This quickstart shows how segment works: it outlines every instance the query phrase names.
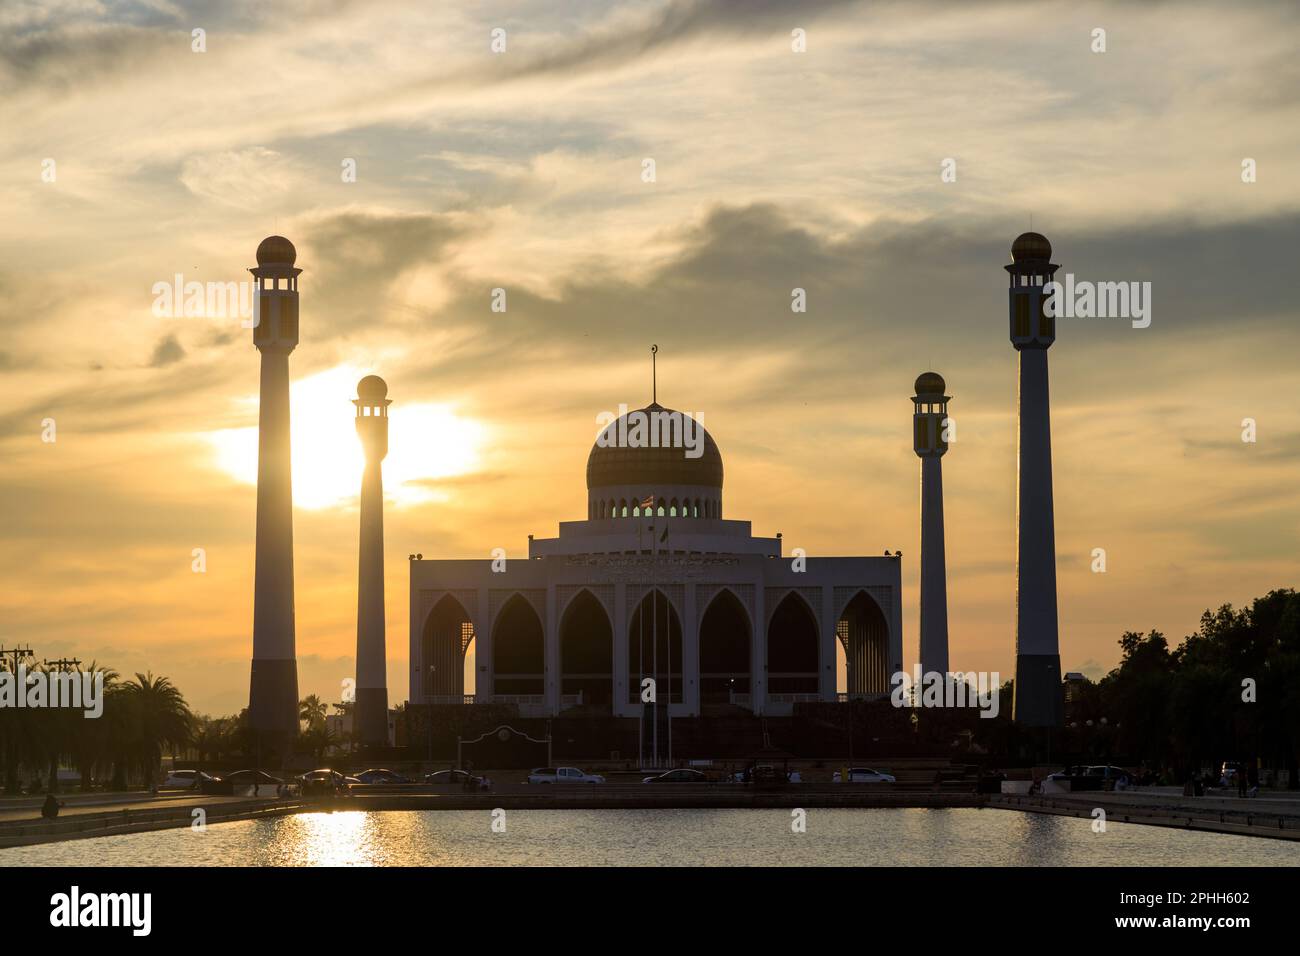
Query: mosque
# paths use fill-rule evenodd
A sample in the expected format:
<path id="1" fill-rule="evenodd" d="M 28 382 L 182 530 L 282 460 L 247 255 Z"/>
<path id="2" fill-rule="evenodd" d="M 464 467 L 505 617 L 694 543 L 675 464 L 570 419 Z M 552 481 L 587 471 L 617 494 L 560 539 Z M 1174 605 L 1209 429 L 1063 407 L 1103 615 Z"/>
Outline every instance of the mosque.
<path id="1" fill-rule="evenodd" d="M 670 443 L 638 447 L 606 439 L 632 431 L 621 417 L 607 426 L 587 457 L 587 517 L 560 523 L 556 538 L 529 539 L 528 560 L 415 560 L 411 562 L 410 701 L 429 704 L 467 703 L 464 668 L 466 649 L 475 641 L 475 686 L 472 701 L 515 704 L 522 716 L 557 716 L 563 713 L 640 717 L 649 687 L 672 718 L 728 712 L 785 717 L 799 701 L 837 701 L 836 641 L 843 646 L 850 696 L 886 696 L 891 674 L 903 668 L 899 556 L 813 557 L 783 555 L 781 538 L 756 537 L 748 521 L 724 518 L 722 454 L 712 436 L 704 431 L 702 452 L 692 458 Z M 668 419 L 680 415 L 655 403 L 623 416 Z"/>
<path id="2" fill-rule="evenodd" d="M 867 558 L 783 555 L 781 537 L 755 537 L 748 521 L 724 518 L 722 452 L 700 422 L 655 402 L 607 422 L 587 457 L 587 517 L 560 523 L 556 538 L 529 539 L 527 559 L 429 560 L 410 556 L 410 702 L 418 706 L 508 704 L 522 717 L 653 718 L 720 716 L 790 717 L 798 704 L 887 697 L 893 675 L 904 670 L 901 610 L 901 551 Z M 1047 237 L 1029 231 L 1013 241 L 1008 272 L 1008 332 L 1018 358 L 1016 661 L 1014 719 L 1027 727 L 1052 728 L 1062 723 L 1047 352 L 1056 339 L 1048 282 L 1058 269 Z M 296 248 L 285 237 L 271 236 L 256 249 L 259 319 L 252 340 L 261 356 L 256 568 L 249 709 L 253 730 L 266 745 L 287 753 L 298 725 L 289 428 L 289 356 L 299 342 Z M 357 432 L 366 450 L 360 529 L 356 699 L 364 744 L 387 740 L 383 571 L 382 460 L 387 452 L 388 398 L 384 381 L 370 375 L 358 384 Z M 913 447 L 921 461 L 920 664 L 925 672 L 949 673 L 942 459 L 948 449 L 949 400 L 944 379 L 931 370 L 915 379 Z M 846 692 L 837 691 L 838 655 L 845 659 Z M 470 645 L 474 647 L 473 690 L 465 686 Z M 642 441 L 645 422 L 669 425 Z"/>

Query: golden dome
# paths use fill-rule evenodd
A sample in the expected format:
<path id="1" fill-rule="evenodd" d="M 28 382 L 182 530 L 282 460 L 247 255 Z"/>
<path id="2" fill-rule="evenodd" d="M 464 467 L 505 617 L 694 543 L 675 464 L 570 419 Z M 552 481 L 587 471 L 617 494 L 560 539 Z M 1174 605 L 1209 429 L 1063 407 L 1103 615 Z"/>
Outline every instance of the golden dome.
<path id="1" fill-rule="evenodd" d="M 719 449 L 711 435 L 700 424 L 703 439 L 702 454 L 697 458 L 687 458 L 682 447 L 636 447 L 597 443 L 592 447 L 587 464 L 587 484 L 589 489 L 613 486 L 691 485 L 721 489 L 723 482 L 723 465 Z M 644 414 L 682 414 L 653 403 L 640 411 Z M 608 441 L 618 434 L 619 422 L 615 420 L 601 434 L 609 436 Z"/>
<path id="2" fill-rule="evenodd" d="M 364 404 L 378 404 L 385 401 L 387 393 L 387 385 L 383 379 L 375 375 L 368 375 L 359 381 L 357 387 L 358 399 Z"/>

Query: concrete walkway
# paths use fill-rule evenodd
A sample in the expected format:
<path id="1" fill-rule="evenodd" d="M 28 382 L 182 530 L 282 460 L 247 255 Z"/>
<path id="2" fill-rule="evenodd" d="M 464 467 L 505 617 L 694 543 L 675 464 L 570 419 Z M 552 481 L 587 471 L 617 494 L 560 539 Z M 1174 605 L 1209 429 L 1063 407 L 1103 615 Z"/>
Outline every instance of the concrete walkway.
<path id="1" fill-rule="evenodd" d="M 1109 822 L 1124 822 L 1300 841 L 1300 798 L 1284 791 L 1248 798 L 1226 796 L 1185 797 L 1180 788 L 1148 788 L 1137 790 L 1106 792 L 1097 791 L 1026 796 L 1001 794 L 988 796 L 986 805 L 995 808 L 1093 818 L 1095 808 L 1102 808 Z"/>

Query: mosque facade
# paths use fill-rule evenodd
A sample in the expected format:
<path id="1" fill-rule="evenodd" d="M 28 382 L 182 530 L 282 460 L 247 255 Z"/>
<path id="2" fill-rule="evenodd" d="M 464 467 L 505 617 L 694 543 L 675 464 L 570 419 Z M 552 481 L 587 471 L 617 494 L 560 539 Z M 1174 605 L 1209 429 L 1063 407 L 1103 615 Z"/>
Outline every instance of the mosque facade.
<path id="1" fill-rule="evenodd" d="M 528 539 L 528 558 L 410 561 L 410 701 L 419 704 L 514 704 L 522 716 L 640 716 L 650 695 L 674 717 L 724 713 L 787 716 L 798 702 L 881 697 L 888 695 L 891 675 L 903 669 L 900 556 L 822 557 L 783 554 L 781 537 L 755 537 L 750 522 L 724 517 L 722 456 L 714 439 L 697 424 L 703 440 L 688 450 L 671 441 L 653 444 L 624 441 L 643 421 L 681 423 L 683 415 L 654 403 L 611 421 L 592 448 L 588 461 L 586 519 L 560 522 L 556 538 Z M 837 641 L 846 664 L 846 693 L 837 689 Z M 473 690 L 466 693 L 465 656 L 474 647 Z"/>

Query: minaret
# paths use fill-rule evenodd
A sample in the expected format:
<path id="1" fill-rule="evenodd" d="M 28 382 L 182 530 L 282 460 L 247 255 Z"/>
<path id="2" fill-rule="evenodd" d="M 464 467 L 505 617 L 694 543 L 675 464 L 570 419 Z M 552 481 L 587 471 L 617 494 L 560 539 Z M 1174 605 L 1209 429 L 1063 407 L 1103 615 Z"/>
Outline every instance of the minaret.
<path id="1" fill-rule="evenodd" d="M 250 725 L 260 744 L 287 758 L 299 729 L 295 637 L 292 496 L 290 446 L 289 355 L 298 343 L 298 300 L 295 246 L 282 236 L 271 236 L 262 241 L 256 252 L 258 266 L 250 270 L 258 284 L 253 341 L 261 356 L 253 653 L 249 705 Z"/>
<path id="2" fill-rule="evenodd" d="M 354 729 L 362 746 L 384 746 L 388 745 L 385 637 L 382 462 L 388 451 L 387 385 L 381 378 L 371 375 L 362 379 L 357 385 L 356 428 L 366 458 L 360 497 L 360 534 L 356 674 L 356 699 L 354 713 Z"/>
<path id="3" fill-rule="evenodd" d="M 1009 304 L 1010 340 L 1019 354 L 1018 436 L 1016 673 L 1014 687 L 1013 720 L 1030 727 L 1057 727 L 1063 723 L 1063 699 L 1059 652 L 1047 350 L 1055 340 L 1055 320 L 1045 307 L 1044 287 L 1060 266 L 1051 263 L 1052 246 L 1044 236 L 1027 231 L 1012 243 L 1012 264 L 1005 266 L 1010 275 Z"/>
<path id="4" fill-rule="evenodd" d="M 950 396 L 945 395 L 945 380 L 935 372 L 925 372 L 916 379 L 914 403 L 914 450 L 921 460 L 921 497 L 920 628 L 919 657 L 922 672 L 945 674 L 949 671 L 944 520 L 941 459 L 947 450 L 947 406 Z"/>

